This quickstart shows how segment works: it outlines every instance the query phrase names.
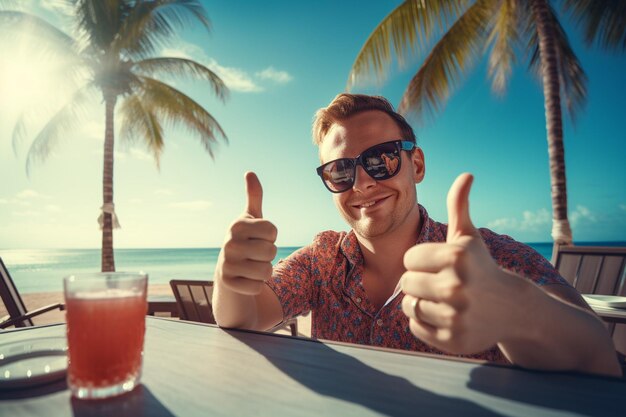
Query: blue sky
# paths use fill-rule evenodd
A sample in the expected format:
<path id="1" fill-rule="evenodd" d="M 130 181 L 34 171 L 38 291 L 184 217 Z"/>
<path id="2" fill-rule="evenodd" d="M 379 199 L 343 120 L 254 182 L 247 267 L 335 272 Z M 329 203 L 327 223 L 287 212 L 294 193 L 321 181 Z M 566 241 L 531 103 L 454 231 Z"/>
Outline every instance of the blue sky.
<path id="1" fill-rule="evenodd" d="M 230 99 L 224 104 L 215 99 L 204 84 L 174 80 L 175 85 L 204 105 L 222 125 L 230 141 L 217 147 L 213 161 L 192 134 L 174 129 L 168 130 L 160 172 L 143 146 L 116 144 L 115 177 L 115 204 L 122 228 L 114 232 L 114 247 L 219 247 L 229 224 L 244 210 L 245 198 L 243 175 L 248 169 L 257 172 L 264 187 L 264 215 L 278 226 L 278 246 L 306 245 L 317 232 L 328 229 L 343 230 L 347 228 L 314 170 L 319 164 L 310 133 L 312 114 L 344 89 L 351 65 L 370 32 L 400 1 L 378 1 L 363 8 L 363 1 L 271 2 L 204 0 L 213 27 L 211 35 L 188 29 L 179 40 L 163 50 L 163 55 L 192 57 L 214 69 L 230 87 Z M 484 60 L 478 63 L 452 95 L 444 110 L 425 126 L 413 124 L 426 159 L 426 179 L 418 187 L 418 198 L 434 219 L 446 222 L 446 194 L 456 175 L 467 170 L 476 176 L 471 195 L 471 213 L 474 223 L 526 242 L 550 241 L 551 219 L 550 186 L 542 92 L 539 82 L 529 75 L 523 62 L 517 65 L 506 94 L 502 98 L 491 93 Z M 96 102 L 90 118 L 60 142 L 48 160 L 25 175 L 26 142 L 14 152 L 10 134 L 19 110 L 60 96 L 53 91 L 59 82 L 46 75 L 52 64 L 38 55 L 39 47 L 13 43 L 3 50 L 0 74 L 0 248 L 99 248 L 101 235 L 96 221 L 102 201 L 102 150 L 104 109 Z M 574 125 L 565 118 L 565 145 L 570 217 L 575 241 L 626 240 L 626 137 L 623 99 L 626 95 L 626 56 L 585 48 L 572 30 L 569 37 L 589 79 L 587 104 Z M 416 57 L 404 70 L 393 66 L 384 84 L 356 87 L 355 92 L 382 94 L 396 105 L 422 57 Z M 37 12 L 60 25 L 53 1 L 29 2 L 39 5 Z"/>

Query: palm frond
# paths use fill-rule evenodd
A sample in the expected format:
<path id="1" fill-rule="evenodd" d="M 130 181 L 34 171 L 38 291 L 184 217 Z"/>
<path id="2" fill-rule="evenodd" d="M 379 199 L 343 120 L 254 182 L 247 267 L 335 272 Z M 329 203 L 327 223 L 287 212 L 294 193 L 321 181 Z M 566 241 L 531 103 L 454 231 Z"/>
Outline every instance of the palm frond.
<path id="1" fill-rule="evenodd" d="M 154 55 L 158 47 L 163 46 L 176 34 L 176 29 L 182 29 L 194 19 L 200 22 L 209 32 L 211 28 L 210 21 L 204 7 L 196 0 L 155 0 L 148 2 L 141 2 L 135 5 L 121 27 L 112 46 L 114 50 L 132 57 L 140 59 Z"/>
<path id="2" fill-rule="evenodd" d="M 508 80 L 512 72 L 512 68 L 515 63 L 515 49 L 520 40 L 519 33 L 520 16 L 518 8 L 518 1 L 514 0 L 503 0 L 494 12 L 492 29 L 487 42 L 493 45 L 489 56 L 488 67 L 488 74 L 492 81 L 492 89 L 499 94 L 505 91 Z"/>
<path id="3" fill-rule="evenodd" d="M 481 55 L 484 46 L 489 33 L 489 17 L 493 15 L 494 0 L 479 0 L 469 8 L 443 36 L 433 48 L 421 67 L 411 80 L 401 100 L 398 110 L 405 114 L 409 112 L 414 113 L 421 122 L 426 111 L 431 115 L 438 111 L 440 104 L 446 100 L 450 93 L 450 89 L 457 83 L 459 78 L 470 68 L 477 57 Z"/>
<path id="4" fill-rule="evenodd" d="M 120 140 L 130 142 L 142 138 L 145 140 L 147 147 L 152 153 L 158 168 L 160 168 L 160 157 L 164 146 L 163 133 L 163 129 L 157 117 L 154 113 L 151 105 L 142 100 L 140 96 L 136 94 L 132 94 L 126 97 L 120 106 L 120 112 L 123 116 L 123 120 L 120 129 Z"/>
<path id="5" fill-rule="evenodd" d="M 77 26 L 80 31 L 82 40 L 88 45 L 95 50 L 102 51 L 107 50 L 112 43 L 130 9 L 131 5 L 126 1 L 112 0 L 75 0 L 75 11 L 77 22 Z"/>
<path id="6" fill-rule="evenodd" d="M 26 172 L 29 176 L 31 167 L 35 164 L 44 162 L 52 151 L 58 144 L 63 135 L 85 117 L 85 104 L 92 96 L 92 94 L 95 90 L 93 85 L 89 84 L 75 91 L 65 105 L 51 118 L 37 135 L 30 146 L 27 156 L 26 165 Z"/>
<path id="7" fill-rule="evenodd" d="M 58 105 L 65 96 L 68 91 L 77 91 L 88 84 L 91 67 L 82 58 L 71 55 L 52 70 L 41 75 L 56 80 L 56 84 L 47 92 L 60 100 L 53 102 L 49 101 L 31 103 L 27 107 L 18 117 L 12 133 L 12 144 L 14 153 L 17 155 L 20 147 L 28 135 L 28 127 L 32 125 L 34 121 L 40 118 L 42 114 L 54 114 L 50 112 L 58 109 Z M 37 65 L 38 61 L 34 60 L 34 56 L 30 56 L 33 58 L 33 65 Z M 39 59 L 46 59 L 45 55 Z"/>
<path id="8" fill-rule="evenodd" d="M 583 29 L 585 42 L 589 45 L 596 44 L 601 47 L 610 50 L 626 50 L 626 1 L 622 0 L 565 0 L 563 3 L 563 9 L 571 15 Z"/>
<path id="9" fill-rule="evenodd" d="M 12 134 L 12 146 L 15 157 L 19 154 L 19 149 L 24 141 L 28 134 L 28 126 L 30 126 L 32 122 L 30 121 L 31 113 L 24 110 L 18 117 L 14 126 Z"/>
<path id="10" fill-rule="evenodd" d="M 214 157 L 213 148 L 217 142 L 217 134 L 227 141 L 227 137 L 218 122 L 198 103 L 180 91 L 158 80 L 144 76 L 139 76 L 141 84 L 135 86 L 136 94 L 146 111 L 157 116 L 159 121 L 174 126 L 180 125 L 186 128 L 191 132 L 199 135 L 201 143 L 212 158 Z"/>
<path id="11" fill-rule="evenodd" d="M 74 39 L 42 18 L 27 12 L 12 10 L 0 10 L 0 33 L 2 37 L 19 36 L 19 37 L 28 36 L 33 37 L 40 41 L 43 41 L 45 45 L 67 54 L 74 46 Z"/>
<path id="12" fill-rule="evenodd" d="M 18 8 L 20 6 L 17 0 L 5 0 L 0 3 L 0 12 L 4 10 L 9 10 Z"/>
<path id="13" fill-rule="evenodd" d="M 379 81 L 383 79 L 392 59 L 392 46 L 400 66 L 411 56 L 426 45 L 436 26 L 441 32 L 466 8 L 470 1 L 466 0 L 444 0 L 427 2 L 423 0 L 407 0 L 391 12 L 374 30 L 370 35 L 353 63 L 348 79 L 347 85 L 348 89 L 365 79 L 370 73 L 374 73 Z"/>
<path id="14" fill-rule="evenodd" d="M 554 39 L 557 56 L 561 97 L 561 101 L 564 105 L 567 115 L 572 122 L 575 122 L 577 113 L 582 110 L 586 102 L 587 90 L 587 78 L 580 62 L 570 45 L 566 32 L 560 23 L 553 8 L 548 6 L 553 24 Z M 536 29 L 531 21 L 531 34 L 529 37 L 527 50 L 532 51 L 529 66 L 529 70 L 539 77 L 541 73 L 541 60 L 539 55 L 538 40 Z"/>
<path id="15" fill-rule="evenodd" d="M 192 60 L 183 58 L 160 57 L 145 59 L 134 64 L 133 69 L 137 69 L 142 75 L 150 76 L 156 74 L 170 75 L 187 77 L 190 76 L 197 79 L 209 81 L 215 94 L 220 100 L 225 101 L 229 93 L 228 89 L 220 77 L 206 66 Z"/>

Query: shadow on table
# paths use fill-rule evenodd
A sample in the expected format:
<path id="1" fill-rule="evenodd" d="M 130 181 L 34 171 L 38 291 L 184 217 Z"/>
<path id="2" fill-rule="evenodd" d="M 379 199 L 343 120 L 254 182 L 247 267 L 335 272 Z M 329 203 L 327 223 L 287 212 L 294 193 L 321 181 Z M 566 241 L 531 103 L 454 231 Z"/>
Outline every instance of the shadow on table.
<path id="1" fill-rule="evenodd" d="M 589 416 L 624 416 L 626 408 L 623 401 L 615 401 L 619 398 L 626 399 L 626 382 L 608 377 L 585 376 L 572 373 L 552 373 L 517 369 L 510 372 L 516 372 L 514 382 L 509 372 L 504 373 L 493 367 L 485 366 L 471 370 L 469 388 L 490 395 L 546 408 Z M 575 380 L 575 386 L 571 383 Z"/>
<path id="2" fill-rule="evenodd" d="M 78 417 L 106 417 L 135 417 L 139 416 L 162 417 L 175 417 L 150 391 L 146 386 L 140 385 L 129 393 L 103 400 L 83 400 L 71 398 L 71 404 L 73 416 Z"/>
<path id="3" fill-rule="evenodd" d="M 240 341 L 261 354 L 277 368 L 296 381 L 321 395 L 357 404 L 382 414 L 392 416 L 449 416 L 462 410 L 462 416 L 499 416 L 501 415 L 470 401 L 437 394 L 417 387 L 406 379 L 381 372 L 350 356 L 336 351 L 321 343 L 312 341 L 303 344 L 296 349 L 291 345 L 272 343 L 273 338 L 250 338 L 251 333 L 243 333 L 239 331 L 228 332 Z"/>
<path id="4" fill-rule="evenodd" d="M 35 398 L 56 393 L 68 389 L 65 377 L 57 381 L 28 388 L 14 389 L 9 389 L 0 391 L 0 401 L 5 400 L 23 399 L 30 398 Z"/>

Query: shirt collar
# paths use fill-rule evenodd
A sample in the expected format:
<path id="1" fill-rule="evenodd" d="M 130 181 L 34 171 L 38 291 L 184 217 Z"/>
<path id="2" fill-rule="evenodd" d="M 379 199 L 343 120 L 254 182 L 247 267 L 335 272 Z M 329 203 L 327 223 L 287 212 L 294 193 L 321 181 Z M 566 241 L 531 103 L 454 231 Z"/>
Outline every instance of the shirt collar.
<path id="1" fill-rule="evenodd" d="M 345 235 L 340 245 L 340 250 L 352 266 L 363 264 L 363 256 L 354 230 L 350 230 L 350 232 Z M 434 222 L 429 216 L 426 209 L 422 205 L 418 204 L 418 207 L 420 212 L 421 226 L 416 243 L 428 242 L 433 230 Z"/>

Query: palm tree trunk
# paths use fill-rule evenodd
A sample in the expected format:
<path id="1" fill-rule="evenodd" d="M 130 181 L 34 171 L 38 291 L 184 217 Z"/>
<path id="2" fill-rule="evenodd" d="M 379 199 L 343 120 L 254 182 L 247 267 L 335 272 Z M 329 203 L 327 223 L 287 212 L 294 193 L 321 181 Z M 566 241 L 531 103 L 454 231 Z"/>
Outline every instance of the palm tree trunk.
<path id="1" fill-rule="evenodd" d="M 104 149 L 103 172 L 103 207 L 113 204 L 113 179 L 114 157 L 114 110 L 116 103 L 116 95 L 105 92 L 104 97 L 106 111 L 105 118 L 105 134 Z M 108 272 L 115 271 L 115 265 L 113 247 L 113 227 L 112 214 L 108 212 L 103 212 L 102 240 L 101 259 L 101 272 Z"/>
<path id="2" fill-rule="evenodd" d="M 560 99 L 560 83 L 557 62 L 556 49 L 554 43 L 554 24 L 546 0 L 532 0 L 531 4 L 538 35 L 543 87 L 550 171 L 553 219 L 552 236 L 554 243 L 552 259 L 553 263 L 559 246 L 572 243 L 572 234 L 567 215 L 567 196 L 562 123 L 562 113 Z"/>

